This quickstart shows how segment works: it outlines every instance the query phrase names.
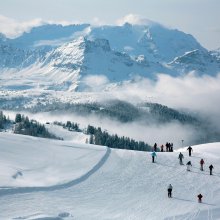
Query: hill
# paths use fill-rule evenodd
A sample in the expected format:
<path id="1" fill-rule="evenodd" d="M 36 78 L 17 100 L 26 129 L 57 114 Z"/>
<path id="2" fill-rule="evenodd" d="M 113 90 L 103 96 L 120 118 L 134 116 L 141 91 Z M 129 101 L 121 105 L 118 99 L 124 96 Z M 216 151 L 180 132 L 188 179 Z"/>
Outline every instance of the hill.
<path id="1" fill-rule="evenodd" d="M 220 143 L 193 146 L 193 156 L 189 158 L 185 148 L 172 153 L 159 153 L 155 164 L 151 163 L 151 157 L 149 153 L 145 153 L 133 151 L 110 149 L 103 146 L 98 146 L 75 143 L 71 141 L 57 141 L 4 133 L 0 133 L 1 144 L 0 165 L 0 175 L 1 179 L 0 194 L 1 208 L 0 219 L 23 219 L 32 220 L 72 219 L 76 220 L 87 219 L 138 219 L 143 220 L 174 219 L 218 219 L 220 215 L 220 178 L 219 174 L 220 166 Z M 177 157 L 180 150 L 185 155 L 184 162 L 191 160 L 193 165 L 191 172 L 187 172 L 185 166 L 180 166 Z M 167 198 L 167 186 L 170 182 L 174 186 L 172 199 Z M 199 158 L 205 158 L 205 171 L 199 171 Z M 214 175 L 210 176 L 207 168 L 211 162 L 214 166 Z M 203 203 L 199 204 L 196 197 L 200 193 L 204 194 Z"/>

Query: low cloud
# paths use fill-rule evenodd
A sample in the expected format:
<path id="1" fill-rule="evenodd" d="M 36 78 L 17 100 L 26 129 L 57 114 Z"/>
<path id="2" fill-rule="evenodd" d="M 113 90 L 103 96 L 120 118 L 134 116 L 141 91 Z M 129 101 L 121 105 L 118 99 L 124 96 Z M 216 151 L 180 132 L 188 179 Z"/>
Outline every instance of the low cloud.
<path id="1" fill-rule="evenodd" d="M 59 20 L 60 21 L 52 20 L 43 20 L 40 18 L 38 18 L 26 21 L 22 21 L 20 22 L 12 18 L 7 17 L 3 15 L 0 15 L 0 33 L 3 33 L 7 37 L 11 38 L 15 38 L 21 35 L 25 32 L 29 32 L 33 27 L 37 27 L 42 25 L 45 24 L 60 24 L 64 26 L 70 25 L 73 24 L 82 24 L 82 22 L 77 20 L 73 21 Z M 133 25 L 149 25 L 158 24 L 148 19 L 144 18 L 139 15 L 135 14 L 129 14 L 119 19 L 115 22 L 117 26 L 118 25 L 124 25 L 125 23 L 129 23 Z M 95 26 L 108 25 L 110 25 L 108 23 L 104 21 L 97 17 L 94 17 L 91 21 L 91 25 Z"/>
<path id="2" fill-rule="evenodd" d="M 28 21 L 23 22 L 19 22 L 11 18 L 6 17 L 2 15 L 0 15 L 0 33 L 2 33 L 8 37 L 10 38 L 14 38 L 20 35 L 24 32 L 29 32 L 31 28 L 39 26 L 43 24 L 44 23 L 42 19 L 35 19 Z"/>
<path id="3" fill-rule="evenodd" d="M 106 87 L 109 82 L 108 78 L 104 75 L 91 75 L 84 77 L 82 80 L 82 85 L 84 88 L 83 87 L 84 92 L 85 90 L 91 92 L 96 92 L 100 91 L 100 92 Z"/>
<path id="4" fill-rule="evenodd" d="M 120 136 L 124 136 L 132 138 L 138 141 L 144 141 L 149 144 L 153 146 L 155 142 L 160 146 L 160 145 L 170 142 L 174 143 L 174 149 L 182 148 L 182 140 L 184 140 L 184 146 L 190 145 L 195 139 L 195 129 L 190 126 L 186 125 L 179 124 L 178 122 L 174 123 L 169 123 L 161 125 L 154 124 L 152 125 L 147 125 L 137 121 L 133 122 L 126 123 L 122 123 L 116 120 L 100 117 L 94 115 L 82 116 L 75 114 L 69 114 L 62 112 L 57 112 L 37 113 L 33 114 L 29 112 L 18 112 L 23 114 L 31 119 L 34 119 L 41 123 L 51 122 L 57 121 L 61 122 L 66 123 L 68 120 L 79 124 L 81 129 L 85 129 L 89 124 L 96 127 L 100 127 L 104 130 L 113 135 L 116 134 Z M 3 113 L 10 117 L 10 119 L 14 119 L 16 114 L 15 112 L 7 111 Z"/>
<path id="5" fill-rule="evenodd" d="M 148 79 L 138 78 L 131 82 L 126 82 L 117 87 L 111 87 L 111 91 L 103 92 L 88 93 L 88 95 L 93 94 L 104 96 L 104 101 L 111 99 L 118 99 L 133 103 L 148 102 L 154 102 L 162 104 L 175 109 L 184 110 L 196 116 L 201 116 L 213 125 L 214 131 L 220 131 L 220 85 L 220 74 L 215 77 L 205 75 L 201 76 L 197 76 L 192 73 L 182 77 L 173 77 L 163 74 L 159 74 L 156 82 Z M 70 114 L 63 112 L 50 113 L 43 113 L 33 114 L 27 113 L 31 118 L 35 118 L 41 122 L 51 121 L 52 122 L 57 120 L 64 122 L 68 120 L 79 123 L 81 128 L 86 127 L 88 124 L 105 129 L 111 134 L 117 134 L 121 136 L 127 136 L 135 139 L 139 141 L 145 141 L 151 145 L 156 142 L 160 145 L 169 142 L 173 142 L 176 149 L 182 146 L 181 140 L 184 140 L 184 146 L 194 144 L 196 139 L 201 139 L 204 134 L 200 133 L 199 129 L 189 125 L 183 125 L 177 122 L 173 122 L 161 124 L 147 124 L 143 121 L 138 121 L 126 123 L 122 123 L 116 120 L 95 116 L 96 115 L 81 116 L 74 114 Z M 97 92 L 100 89 L 108 83 L 108 79 L 103 76 L 88 76 L 85 80 L 88 86 L 94 87 Z"/>
<path id="6" fill-rule="evenodd" d="M 133 25 L 151 25 L 155 23 L 155 22 L 152 21 L 148 19 L 144 18 L 139 15 L 135 14 L 129 14 L 125 16 L 124 17 L 117 20 L 116 23 L 118 25 L 124 25 L 125 23 L 129 23 Z"/>
<path id="7" fill-rule="evenodd" d="M 15 38 L 21 35 L 25 32 L 29 32 L 33 27 L 37 27 L 46 24 L 60 24 L 64 26 L 70 25 L 73 24 L 79 24 L 82 22 L 76 21 L 68 21 L 62 20 L 58 21 L 50 20 L 45 21 L 40 18 L 38 18 L 26 21 L 20 22 L 14 19 L 6 17 L 7 16 L 0 15 L 0 33 L 4 34 L 6 37 L 11 38 Z"/>
<path id="8" fill-rule="evenodd" d="M 158 74 L 156 82 L 145 78 L 140 78 L 134 81 L 125 83 L 121 86 L 114 90 L 114 94 L 120 99 L 129 100 L 131 103 L 134 99 L 138 102 L 145 101 L 155 102 L 159 103 L 175 108 L 189 109 L 193 111 L 196 111 L 204 113 L 209 113 L 218 114 L 220 105 L 220 73 L 215 77 L 210 76 L 206 75 L 201 76 L 197 76 L 191 73 L 181 77 L 174 77 L 164 74 Z"/>

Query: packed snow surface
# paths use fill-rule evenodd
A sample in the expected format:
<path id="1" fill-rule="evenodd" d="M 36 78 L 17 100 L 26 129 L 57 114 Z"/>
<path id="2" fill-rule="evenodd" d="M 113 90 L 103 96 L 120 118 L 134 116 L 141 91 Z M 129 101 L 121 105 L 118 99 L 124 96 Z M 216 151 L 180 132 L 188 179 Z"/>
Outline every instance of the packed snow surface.
<path id="1" fill-rule="evenodd" d="M 151 163 L 151 156 L 149 152 L 141 152 L 112 149 L 102 146 L 98 146 L 74 142 L 70 137 L 63 141 L 57 141 L 12 134 L 1 132 L 0 137 L 0 219 L 51 220 L 113 220 L 148 220 L 195 219 L 199 220 L 220 219 L 220 143 L 216 143 L 193 146 L 193 152 L 192 157 L 188 158 L 188 152 L 184 148 L 172 153 L 157 153 L 156 163 Z M 177 158 L 180 150 L 184 155 L 184 162 L 192 161 L 192 171 L 186 171 L 186 165 L 180 166 Z M 167 187 L 170 182 L 173 186 L 173 198 L 167 198 Z M 199 171 L 199 162 L 202 157 L 205 161 L 205 171 Z M 213 177 L 209 175 L 208 166 L 212 163 L 214 167 Z M 203 194 L 203 203 L 197 203 L 197 197 L 199 193 Z"/>

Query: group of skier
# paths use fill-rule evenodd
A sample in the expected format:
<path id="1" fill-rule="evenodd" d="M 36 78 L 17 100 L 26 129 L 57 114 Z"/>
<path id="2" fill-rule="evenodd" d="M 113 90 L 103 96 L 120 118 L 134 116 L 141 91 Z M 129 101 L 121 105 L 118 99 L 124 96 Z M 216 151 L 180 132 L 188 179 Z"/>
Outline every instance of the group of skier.
<path id="1" fill-rule="evenodd" d="M 157 152 L 157 143 L 155 143 L 153 148 L 153 152 L 151 153 L 152 159 L 152 163 L 155 163 L 155 157 L 157 157 L 156 150 Z M 173 144 L 167 143 L 166 144 L 166 151 L 169 152 L 173 152 Z M 168 191 L 168 197 L 171 198 L 172 196 L 172 192 L 173 186 L 170 184 L 169 184 L 167 189 Z M 183 162 L 184 155 L 180 152 L 178 157 L 180 165 L 184 165 Z M 205 162 L 203 158 L 200 161 L 200 170 L 203 171 L 204 171 L 204 166 Z M 186 163 L 187 169 L 187 171 L 191 171 L 192 164 L 191 161 L 189 161 Z M 193 149 L 190 145 L 187 149 L 189 153 L 189 157 L 191 157 L 193 150 Z M 200 193 L 201 194 L 197 195 L 198 199 L 198 202 L 201 203 L 202 201 L 203 195 Z M 212 171 L 214 167 L 212 164 L 209 166 L 210 174 L 211 175 L 212 175 Z M 161 146 L 161 152 L 165 151 L 163 150 L 164 146 L 162 144 Z"/>
<path id="2" fill-rule="evenodd" d="M 183 159 L 184 157 L 182 153 L 180 152 L 178 157 L 180 165 L 183 165 Z M 168 197 L 172 197 L 172 186 L 173 185 L 169 184 L 168 189 Z M 203 158 L 200 161 L 200 170 L 203 171 L 204 171 L 204 166 L 205 162 Z M 191 161 L 189 161 L 186 163 L 187 169 L 187 171 L 191 171 L 192 164 Z M 187 149 L 189 152 L 189 157 L 191 157 L 193 150 L 191 146 L 190 145 Z M 197 195 L 198 199 L 198 202 L 201 203 L 202 201 L 203 195 L 200 193 L 201 194 Z M 211 175 L 212 175 L 212 171 L 214 167 L 212 164 L 209 166 L 210 174 Z"/>
<path id="3" fill-rule="evenodd" d="M 179 161 L 180 165 L 184 165 L 183 163 L 183 159 L 184 157 L 182 153 L 180 152 L 178 157 L 179 159 Z M 203 158 L 200 160 L 200 170 L 203 171 L 204 171 L 204 166 L 205 162 Z M 187 171 L 191 171 L 192 164 L 191 161 L 189 161 L 186 163 L 187 167 Z M 193 150 L 191 146 L 190 145 L 187 149 L 189 152 L 189 157 L 191 157 L 192 153 Z M 212 175 L 212 171 L 214 167 L 212 164 L 209 166 L 210 174 L 211 175 Z"/>
<path id="4" fill-rule="evenodd" d="M 167 151 L 165 152 L 173 152 L 173 143 L 169 143 L 167 142 L 164 147 L 163 143 L 160 147 L 160 148 L 161 149 L 157 148 L 157 143 L 155 143 L 153 147 L 153 151 L 157 152 L 158 151 L 163 152 Z M 167 147 L 166 148 L 166 149 L 163 148 Z"/>

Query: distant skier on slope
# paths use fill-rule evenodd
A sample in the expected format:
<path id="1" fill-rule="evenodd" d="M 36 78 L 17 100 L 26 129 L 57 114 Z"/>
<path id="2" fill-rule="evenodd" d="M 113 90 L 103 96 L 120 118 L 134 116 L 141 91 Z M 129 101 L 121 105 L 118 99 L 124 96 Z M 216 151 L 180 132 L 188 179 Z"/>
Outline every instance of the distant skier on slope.
<path id="1" fill-rule="evenodd" d="M 196 197 L 198 197 L 198 202 L 201 203 L 202 202 L 202 198 L 203 198 L 202 194 L 200 194 Z"/>
<path id="2" fill-rule="evenodd" d="M 157 143 L 155 143 L 153 149 L 156 153 L 157 150 Z"/>
<path id="3" fill-rule="evenodd" d="M 187 167 L 187 171 L 191 171 L 191 167 L 192 167 L 191 161 L 189 161 L 186 163 Z"/>
<path id="4" fill-rule="evenodd" d="M 190 145 L 187 149 L 189 152 L 189 156 L 191 156 L 191 153 L 193 150 L 191 146 Z"/>
<path id="5" fill-rule="evenodd" d="M 164 150 L 164 145 L 162 143 L 161 148 L 161 152 L 165 151 Z"/>
<path id="6" fill-rule="evenodd" d="M 180 152 L 178 157 L 180 165 L 183 165 L 183 161 L 182 161 L 184 157 L 182 153 Z"/>
<path id="7" fill-rule="evenodd" d="M 211 164 L 209 167 L 210 173 L 211 176 L 212 174 L 212 169 L 215 167 Z"/>
<path id="8" fill-rule="evenodd" d="M 173 143 L 171 143 L 170 146 L 170 152 L 173 152 Z"/>
<path id="9" fill-rule="evenodd" d="M 200 170 L 203 171 L 204 169 L 203 170 L 204 160 L 202 158 L 200 161 Z"/>
<path id="10" fill-rule="evenodd" d="M 171 198 L 172 196 L 172 190 L 173 188 L 171 184 L 170 183 L 167 189 L 168 191 L 168 198 Z"/>
<path id="11" fill-rule="evenodd" d="M 156 152 L 154 150 L 151 154 L 152 158 L 152 163 L 156 162 L 155 161 L 155 157 L 157 157 Z"/>

